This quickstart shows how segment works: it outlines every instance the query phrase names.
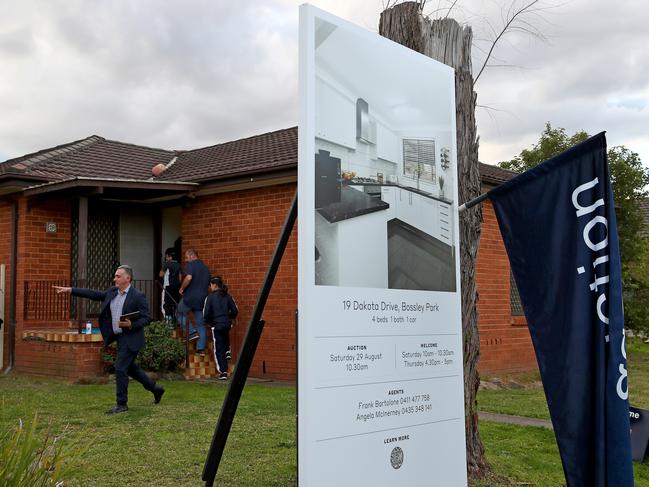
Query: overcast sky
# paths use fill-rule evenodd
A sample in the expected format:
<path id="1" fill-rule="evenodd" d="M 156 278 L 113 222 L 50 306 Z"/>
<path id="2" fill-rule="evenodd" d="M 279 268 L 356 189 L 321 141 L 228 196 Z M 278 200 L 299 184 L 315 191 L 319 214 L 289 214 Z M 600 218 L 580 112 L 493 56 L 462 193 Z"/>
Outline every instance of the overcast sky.
<path id="1" fill-rule="evenodd" d="M 0 0 L 0 161 L 96 134 L 110 139 L 167 149 L 196 148 L 296 125 L 298 112 L 297 71 L 298 1 L 288 0 L 92 0 Z M 649 165 L 649 28 L 649 3 L 642 1 L 568 0 L 562 3 L 546 1 L 540 6 L 556 6 L 523 18 L 546 36 L 546 41 L 525 33 L 511 31 L 496 48 L 493 63 L 500 65 L 486 69 L 476 84 L 480 107 L 477 114 L 481 162 L 493 163 L 510 158 L 536 142 L 547 121 L 572 133 L 582 129 L 592 134 L 606 129 L 609 146 L 622 144 L 639 153 L 645 165 Z M 474 29 L 474 69 L 476 74 L 484 57 L 481 51 L 500 29 L 511 1 L 459 0 L 450 15 Z M 384 0 L 314 0 L 313 4 L 376 33 Z M 438 0 L 426 3 L 427 14 L 448 7 L 452 2 Z"/>

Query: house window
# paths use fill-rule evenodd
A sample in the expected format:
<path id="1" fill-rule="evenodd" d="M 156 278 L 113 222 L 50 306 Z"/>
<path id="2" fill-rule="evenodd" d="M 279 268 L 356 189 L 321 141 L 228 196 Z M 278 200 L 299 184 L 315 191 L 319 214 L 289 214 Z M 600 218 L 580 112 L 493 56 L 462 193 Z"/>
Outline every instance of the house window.
<path id="1" fill-rule="evenodd" d="M 518 289 L 512 272 L 510 270 L 510 300 L 511 314 L 515 316 L 519 316 L 524 315 L 523 307 Z"/>
<path id="2" fill-rule="evenodd" d="M 403 147 L 404 175 L 423 180 L 429 181 L 436 185 L 435 152 L 435 140 L 403 139 Z"/>

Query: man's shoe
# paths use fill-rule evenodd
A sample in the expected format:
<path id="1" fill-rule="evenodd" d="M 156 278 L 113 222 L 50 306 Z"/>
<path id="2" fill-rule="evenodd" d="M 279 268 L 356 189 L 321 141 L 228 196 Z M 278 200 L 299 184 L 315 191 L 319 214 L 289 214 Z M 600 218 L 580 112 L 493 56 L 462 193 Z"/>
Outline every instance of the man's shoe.
<path id="1" fill-rule="evenodd" d="M 205 357 L 205 350 L 197 350 L 197 355 L 201 357 Z"/>
<path id="2" fill-rule="evenodd" d="M 200 337 L 199 336 L 198 332 L 195 331 L 189 334 L 189 341 L 196 340 Z"/>
<path id="3" fill-rule="evenodd" d="M 166 390 L 162 387 L 158 387 L 153 391 L 154 399 L 154 404 L 159 404 L 165 391 Z"/>
<path id="4" fill-rule="evenodd" d="M 106 414 L 111 415 L 122 413 L 128 411 L 128 406 L 124 405 L 117 404 L 107 411 L 106 410 Z"/>
<path id="5" fill-rule="evenodd" d="M 218 379 L 221 380 L 227 380 L 228 378 L 228 374 L 225 372 L 224 372 L 220 374 Z"/>

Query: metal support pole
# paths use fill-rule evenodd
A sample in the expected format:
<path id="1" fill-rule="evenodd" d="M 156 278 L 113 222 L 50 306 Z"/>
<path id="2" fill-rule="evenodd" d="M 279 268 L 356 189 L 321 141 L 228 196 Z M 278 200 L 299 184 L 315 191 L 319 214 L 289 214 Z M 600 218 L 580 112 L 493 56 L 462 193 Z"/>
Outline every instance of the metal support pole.
<path id="1" fill-rule="evenodd" d="M 87 256 L 88 234 L 88 197 L 80 195 L 78 203 L 78 227 L 77 246 L 78 250 L 77 271 L 77 287 L 83 288 L 87 287 Z M 79 333 L 81 331 L 86 319 L 86 304 L 81 299 L 77 299 L 77 316 Z"/>
<path id="2" fill-rule="evenodd" d="M 465 210 L 470 208 L 482 202 L 488 198 L 488 193 L 483 193 L 477 197 L 465 203 L 458 207 L 458 212 L 461 213 Z"/>
<path id="3" fill-rule="evenodd" d="M 213 486 L 214 481 L 233 421 L 264 325 L 264 321 L 261 317 L 276 274 L 280 264 L 293 227 L 297 217 L 297 192 L 296 192 L 277 242 L 275 250 L 261 289 L 242 345 L 237 363 L 218 419 L 210 448 L 204 466 L 202 477 L 207 487 Z"/>

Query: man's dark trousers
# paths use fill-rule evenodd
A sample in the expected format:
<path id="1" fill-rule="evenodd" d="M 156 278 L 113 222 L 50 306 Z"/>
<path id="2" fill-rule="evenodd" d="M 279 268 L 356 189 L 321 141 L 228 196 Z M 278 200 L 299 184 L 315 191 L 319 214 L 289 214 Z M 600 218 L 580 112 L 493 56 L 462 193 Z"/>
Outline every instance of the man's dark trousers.
<path id="1" fill-rule="evenodd" d="M 156 388 L 156 383 L 134 362 L 140 350 L 131 350 L 122 336 L 118 338 L 118 350 L 115 364 L 116 380 L 116 401 L 118 405 L 127 405 L 128 401 L 128 392 L 129 376 L 141 383 L 146 390 L 153 392 Z"/>

